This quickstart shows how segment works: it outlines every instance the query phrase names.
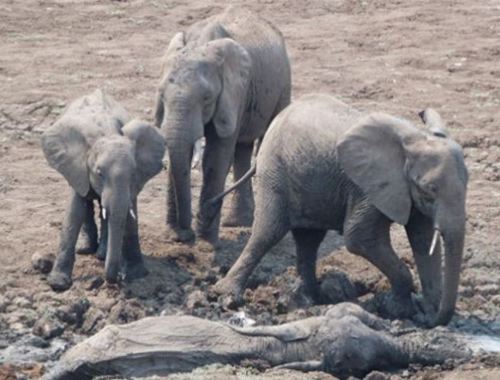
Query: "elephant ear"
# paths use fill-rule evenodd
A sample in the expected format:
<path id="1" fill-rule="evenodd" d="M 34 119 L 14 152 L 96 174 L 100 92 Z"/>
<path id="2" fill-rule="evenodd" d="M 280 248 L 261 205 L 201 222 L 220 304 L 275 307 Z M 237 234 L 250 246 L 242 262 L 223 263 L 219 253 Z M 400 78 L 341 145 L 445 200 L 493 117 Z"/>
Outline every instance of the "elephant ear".
<path id="1" fill-rule="evenodd" d="M 146 182 L 161 171 L 163 166 L 162 162 L 165 151 L 165 141 L 158 129 L 154 128 L 144 121 L 134 119 L 125 125 L 122 129 L 124 135 L 134 142 L 135 146 L 135 157 L 137 169 L 136 176 L 137 180 L 138 192 L 142 189 Z"/>
<path id="2" fill-rule="evenodd" d="M 419 113 L 419 116 L 424 123 L 429 129 L 430 132 L 435 136 L 444 138 L 448 137 L 448 133 L 445 127 L 445 124 L 438 112 L 431 108 L 427 108 Z"/>
<path id="3" fill-rule="evenodd" d="M 103 130 L 91 124 L 83 126 L 77 118 L 64 117 L 44 132 L 41 138 L 42 149 L 49 165 L 63 175 L 68 182 L 79 195 L 86 196 L 90 188 L 87 161 L 87 157 L 88 151 L 95 140 L 103 134 Z"/>
<path id="4" fill-rule="evenodd" d="M 222 138 L 228 137 L 235 133 L 246 95 L 250 78 L 251 63 L 251 59 L 248 53 L 240 44 L 229 38 L 224 38 L 209 42 L 207 45 L 209 51 L 213 51 L 222 68 L 222 88 L 217 103 L 214 115 L 213 120 L 217 134 Z"/>
<path id="5" fill-rule="evenodd" d="M 356 125 L 350 128 L 339 142 L 337 146 L 339 161 L 346 174 L 366 195 L 371 202 L 384 214 L 392 220 L 402 225 L 406 225 L 409 218 L 411 207 L 410 191 L 404 170 L 406 159 L 406 155 L 404 145 L 414 137 L 419 135 L 418 130 L 405 121 L 383 114 L 373 114 L 362 120 Z"/>

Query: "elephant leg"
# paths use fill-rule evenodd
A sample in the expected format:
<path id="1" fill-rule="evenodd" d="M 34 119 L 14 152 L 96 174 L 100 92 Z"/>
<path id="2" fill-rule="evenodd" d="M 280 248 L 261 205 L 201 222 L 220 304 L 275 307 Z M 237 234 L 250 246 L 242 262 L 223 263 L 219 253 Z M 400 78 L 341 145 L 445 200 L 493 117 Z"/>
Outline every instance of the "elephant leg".
<path id="1" fill-rule="evenodd" d="M 97 228 L 94 217 L 94 205 L 93 200 L 86 199 L 86 205 L 85 216 L 82 227 L 77 243 L 76 254 L 92 254 L 96 252 L 98 247 L 98 237 Z"/>
<path id="2" fill-rule="evenodd" d="M 297 229 L 293 229 L 292 232 L 296 245 L 297 257 L 297 270 L 302 282 L 301 286 L 305 292 L 306 297 L 310 298 L 315 303 L 320 303 L 320 290 L 316 275 L 316 262 L 318 249 L 325 236 L 327 230 L 320 230 L 299 228 Z"/>
<path id="3" fill-rule="evenodd" d="M 55 290 L 65 290 L 72 286 L 72 274 L 75 257 L 75 248 L 80 230 L 85 218 L 87 205 L 86 199 L 82 197 L 73 191 L 69 206 L 66 212 L 61 232 L 59 251 L 52 270 L 48 278 L 49 285 Z"/>
<path id="4" fill-rule="evenodd" d="M 225 277 L 217 282 L 213 290 L 220 294 L 232 294 L 237 297 L 241 297 L 248 279 L 264 255 L 275 245 L 281 240 L 290 229 L 286 213 L 286 205 L 279 195 L 270 190 L 261 188 L 257 193 L 257 206 L 254 221 L 252 227 L 252 234 L 241 255 L 233 265 Z"/>
<path id="5" fill-rule="evenodd" d="M 130 213 L 127 215 L 126 228 L 124 236 L 123 253 L 125 269 L 124 270 L 126 280 L 131 280 L 144 277 L 148 274 L 144 264 L 140 246 L 138 231 L 138 223 L 137 200 L 136 198 L 133 202 L 133 207 L 134 217 Z"/>
<path id="6" fill-rule="evenodd" d="M 249 180 L 236 189 L 232 194 L 231 203 L 229 214 L 225 219 L 223 223 L 224 226 L 251 226 L 254 208 L 254 203 L 251 180 Z M 251 160 L 254 144 L 237 144 L 235 150 L 233 168 L 233 181 L 236 182 L 251 168 Z"/>
<path id="7" fill-rule="evenodd" d="M 99 244 L 96 255 L 99 260 L 104 261 L 106 258 L 107 245 L 108 235 L 108 229 L 107 220 L 104 220 L 102 216 L 102 207 L 99 201 L 100 209 L 99 215 L 100 221 L 100 235 Z"/>
<path id="8" fill-rule="evenodd" d="M 439 241 L 432 257 L 428 255 L 433 235 L 434 229 L 433 221 L 418 211 L 413 210 L 408 223 L 405 227 L 414 256 L 422 288 L 423 295 L 426 302 L 425 306 L 430 306 L 433 312 L 437 312 L 441 298 L 442 275 L 441 254 L 441 246 Z"/>
<path id="9" fill-rule="evenodd" d="M 414 289 L 413 284 L 412 277 L 408 267 L 399 259 L 392 247 L 390 239 L 390 221 L 377 210 L 371 207 L 366 207 L 356 210 L 352 213 L 355 217 L 345 223 L 344 230 L 345 243 L 348 250 L 353 253 L 363 257 L 375 266 L 389 279 L 395 304 L 391 302 L 389 306 L 384 307 L 390 316 L 395 317 L 408 317 L 412 315 L 414 311 L 411 299 L 411 294 Z"/>
<path id="10" fill-rule="evenodd" d="M 216 133 L 214 128 L 208 128 L 206 135 L 206 145 L 204 153 L 202 165 L 203 171 L 203 183 L 200 196 L 199 205 L 199 212 L 197 216 L 197 232 L 199 237 L 213 245 L 217 244 L 219 231 L 221 208 L 222 204 L 208 205 L 208 200 L 221 193 L 224 189 L 225 181 L 234 155 L 235 137 L 223 139 L 220 139 Z"/>

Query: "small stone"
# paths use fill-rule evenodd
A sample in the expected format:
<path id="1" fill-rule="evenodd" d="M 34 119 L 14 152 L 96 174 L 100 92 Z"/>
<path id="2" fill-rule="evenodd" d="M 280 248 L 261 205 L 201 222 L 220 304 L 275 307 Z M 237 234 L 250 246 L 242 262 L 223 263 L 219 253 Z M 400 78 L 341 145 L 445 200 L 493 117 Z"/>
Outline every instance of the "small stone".
<path id="1" fill-rule="evenodd" d="M 16 297 L 12 300 L 12 304 L 19 308 L 28 308 L 32 307 L 32 302 L 26 298 L 24 297 Z"/>
<path id="2" fill-rule="evenodd" d="M 100 276 L 93 276 L 85 285 L 85 289 L 90 291 L 91 290 L 97 289 L 101 287 L 104 283 L 104 279 Z"/>
<path id="3" fill-rule="evenodd" d="M 93 333 L 99 330 L 102 325 L 104 325 L 104 321 L 105 317 L 104 313 L 100 310 L 92 306 L 86 313 L 81 329 L 83 333 L 88 334 Z"/>
<path id="4" fill-rule="evenodd" d="M 85 298 L 83 298 L 70 305 L 65 305 L 61 307 L 56 310 L 56 315 L 61 321 L 71 325 L 81 326 L 83 322 L 83 315 L 88 309 L 90 305 L 89 301 Z"/>
<path id="5" fill-rule="evenodd" d="M 132 322 L 145 317 L 146 315 L 144 310 L 144 306 L 138 302 L 134 300 L 130 300 L 128 301 L 120 301 L 111 308 L 108 318 L 108 323 L 127 323 Z"/>
<path id="6" fill-rule="evenodd" d="M 196 290 L 189 294 L 189 295 L 186 302 L 186 308 L 187 308 L 189 312 L 193 312 L 194 310 L 199 308 L 208 306 L 208 302 L 206 297 L 204 293 L 200 290 Z"/>
<path id="7" fill-rule="evenodd" d="M 7 299 L 7 298 L 1 295 L 0 296 L 0 313 L 4 313 L 7 309 L 7 306 L 8 308 L 10 302 Z"/>
<path id="8" fill-rule="evenodd" d="M 51 339 L 55 337 L 60 336 L 64 331 L 65 326 L 52 314 L 48 314 L 43 316 L 37 321 L 33 327 L 33 333 L 45 339 Z"/>
<path id="9" fill-rule="evenodd" d="M 377 371 L 372 371 L 366 376 L 365 376 L 364 380 L 388 380 L 389 378 L 389 376 L 381 372 Z"/>
<path id="10" fill-rule="evenodd" d="M 49 253 L 43 254 L 39 252 L 35 252 L 32 256 L 31 261 L 33 269 L 34 269 L 44 274 L 46 274 L 50 272 L 53 266 L 54 260 L 55 262 L 55 257 L 53 254 Z"/>

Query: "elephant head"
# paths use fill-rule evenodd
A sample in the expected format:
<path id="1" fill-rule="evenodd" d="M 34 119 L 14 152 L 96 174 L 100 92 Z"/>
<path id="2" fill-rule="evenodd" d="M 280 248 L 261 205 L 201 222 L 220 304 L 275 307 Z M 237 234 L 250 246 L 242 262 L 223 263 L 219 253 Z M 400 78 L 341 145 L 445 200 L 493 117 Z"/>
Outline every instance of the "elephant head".
<path id="1" fill-rule="evenodd" d="M 402 225 L 410 224 L 417 213 L 429 221 L 426 233 L 420 235 L 429 237 L 433 241 L 424 242 L 431 256 L 438 249 L 440 235 L 443 239 L 445 251 L 443 272 L 440 267 L 435 279 L 425 278 L 425 274 L 419 273 L 422 281 L 435 282 L 434 287 L 438 289 L 438 299 L 428 300 L 437 313 L 432 324 L 447 324 L 454 313 L 457 296 L 463 251 L 466 215 L 465 211 L 466 191 L 468 176 L 461 147 L 454 141 L 450 139 L 437 112 L 429 109 L 421 113 L 421 117 L 428 126 L 428 130 L 419 130 L 406 121 L 383 114 L 372 114 L 348 130 L 337 147 L 337 151 L 341 165 L 347 175 L 366 195 L 373 205 L 390 219 Z M 435 264 L 441 266 L 441 261 L 437 260 Z"/>
<path id="2" fill-rule="evenodd" d="M 177 202 L 179 225 L 184 228 L 189 227 L 191 211 L 190 169 L 193 147 L 196 141 L 204 136 L 206 124 L 211 124 L 219 138 L 228 138 L 236 133 L 242 107 L 246 97 L 250 75 L 251 60 L 249 54 L 240 44 L 229 38 L 224 38 L 227 34 L 219 24 L 203 32 L 202 37 L 195 42 L 186 44 L 184 32 L 176 34 L 171 41 L 164 58 L 163 77 L 159 87 L 156 109 L 156 126 L 161 128 L 165 136 L 168 149 L 171 174 L 174 183 Z"/>
<path id="3" fill-rule="evenodd" d="M 108 224 L 108 238 L 107 253 L 105 265 L 106 279 L 111 282 L 116 282 L 120 268 L 125 225 L 128 217 L 136 218 L 133 207 L 137 195 L 147 181 L 162 169 L 162 160 L 165 149 L 164 139 L 157 129 L 141 121 L 133 120 L 124 125 L 117 118 L 103 119 L 87 118 L 79 113 L 78 117 L 64 116 L 42 135 L 42 146 L 45 156 L 51 167 L 60 172 L 76 192 L 83 197 L 88 196 L 91 191 L 100 197 L 104 218 Z"/>

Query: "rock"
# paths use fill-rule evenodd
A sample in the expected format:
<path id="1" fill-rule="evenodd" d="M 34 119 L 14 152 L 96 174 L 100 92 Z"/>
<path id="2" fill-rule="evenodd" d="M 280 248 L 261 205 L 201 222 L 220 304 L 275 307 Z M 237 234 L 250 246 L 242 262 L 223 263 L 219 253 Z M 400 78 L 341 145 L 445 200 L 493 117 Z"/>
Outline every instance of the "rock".
<path id="1" fill-rule="evenodd" d="M 32 307 L 32 302 L 28 299 L 24 297 L 16 297 L 12 300 L 11 304 L 17 307 L 15 308 L 28 308 Z"/>
<path id="2" fill-rule="evenodd" d="M 85 289 L 90 291 L 91 290 L 97 289 L 101 287 L 104 283 L 104 279 L 100 276 L 93 276 L 85 285 Z"/>
<path id="3" fill-rule="evenodd" d="M 1 295 L 0 296 L 0 313 L 4 313 L 7 309 L 10 303 L 7 298 Z"/>
<path id="4" fill-rule="evenodd" d="M 85 314 L 85 317 L 81 329 L 83 333 L 88 334 L 93 333 L 99 330 L 104 324 L 105 314 L 99 309 L 91 306 Z"/>
<path id="5" fill-rule="evenodd" d="M 55 337 L 60 336 L 64 332 L 65 326 L 57 318 L 54 314 L 48 313 L 40 318 L 40 319 L 36 321 L 33 327 L 33 333 L 45 339 L 51 339 Z"/>
<path id="6" fill-rule="evenodd" d="M 204 293 L 200 290 L 196 290 L 189 294 L 187 298 L 186 305 L 187 310 L 191 313 L 196 309 L 208 306 L 208 302 L 206 297 Z"/>
<path id="7" fill-rule="evenodd" d="M 366 376 L 365 376 L 363 380 L 389 380 L 389 376 L 381 372 L 377 371 L 372 371 Z"/>
<path id="8" fill-rule="evenodd" d="M 86 298 L 82 298 L 70 305 L 65 305 L 61 307 L 56 310 L 56 315 L 61 321 L 71 325 L 81 326 L 83 322 L 83 316 L 90 306 L 89 302 Z"/>
<path id="9" fill-rule="evenodd" d="M 49 273 L 51 271 L 53 264 L 55 260 L 55 256 L 53 254 L 49 253 L 43 254 L 39 252 L 35 252 L 32 256 L 31 261 L 33 269 L 45 274 Z"/>
<path id="10" fill-rule="evenodd" d="M 143 309 L 144 307 L 135 300 L 124 301 L 122 300 L 112 307 L 108 317 L 108 322 L 111 323 L 119 323 L 117 324 L 132 322 L 145 317 L 147 315 Z"/>

